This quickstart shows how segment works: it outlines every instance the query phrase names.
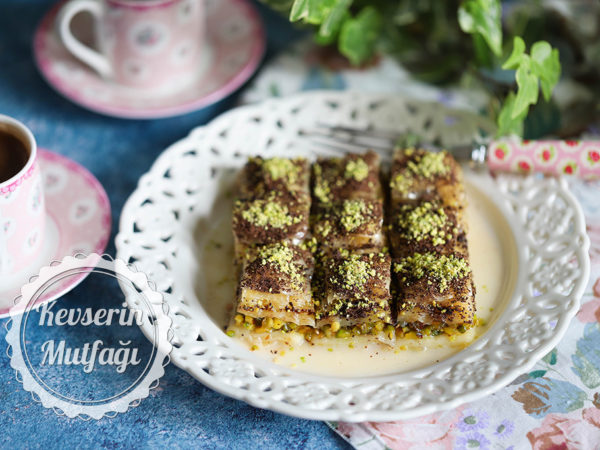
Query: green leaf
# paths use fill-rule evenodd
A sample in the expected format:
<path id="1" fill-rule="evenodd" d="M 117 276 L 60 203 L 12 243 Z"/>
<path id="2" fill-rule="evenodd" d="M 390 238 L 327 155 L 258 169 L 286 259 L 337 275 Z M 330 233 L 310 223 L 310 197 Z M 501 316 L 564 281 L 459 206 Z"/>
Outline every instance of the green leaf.
<path id="1" fill-rule="evenodd" d="M 378 37 L 382 24 L 381 17 L 375 8 L 371 6 L 367 6 L 360 12 L 356 18 L 347 19 L 343 24 L 340 32 L 339 43 L 339 49 L 353 64 L 357 65 L 369 59 L 374 53 Z"/>
<path id="2" fill-rule="evenodd" d="M 529 377 L 532 378 L 538 378 L 543 377 L 546 373 L 548 371 L 544 370 L 537 370 L 529 373 Z"/>
<path id="3" fill-rule="evenodd" d="M 321 38 L 330 38 L 336 35 L 339 31 L 344 21 L 349 16 L 348 12 L 353 0 L 336 0 L 335 4 L 320 26 L 318 36 Z"/>
<path id="4" fill-rule="evenodd" d="M 515 95 L 512 91 L 505 100 L 498 117 L 498 127 L 497 136 L 517 135 L 520 136 L 523 134 L 523 123 L 527 113 L 525 111 L 520 115 L 514 118 L 512 117 L 514 102 L 515 104 Z"/>
<path id="5" fill-rule="evenodd" d="M 554 87 L 560 78 L 560 64 L 557 50 L 552 48 L 546 41 L 538 41 L 532 46 L 530 55 L 525 53 L 525 42 L 519 37 L 515 37 L 513 44 L 513 51 L 501 68 L 506 69 L 516 69 L 516 81 L 518 88 L 516 95 L 510 105 L 506 104 L 502 109 L 498 118 L 499 128 L 499 134 L 506 134 L 523 129 L 522 122 L 529 111 L 529 107 L 538 103 L 540 86 L 547 102 L 549 101 Z M 499 123 L 502 118 L 502 125 Z"/>
<path id="6" fill-rule="evenodd" d="M 310 14 L 311 4 L 311 0 L 295 0 L 292 7 L 290 14 L 289 19 L 292 22 L 307 18 Z"/>
<path id="7" fill-rule="evenodd" d="M 549 101 L 554 87 L 560 79 L 561 69 L 558 50 L 552 48 L 548 42 L 544 41 L 540 41 L 533 44 L 531 50 L 532 72 L 538 76 L 540 80 L 541 89 L 545 99 Z"/>
<path id="8" fill-rule="evenodd" d="M 516 72 L 516 78 L 518 89 L 510 118 L 514 119 L 524 113 L 526 116 L 530 105 L 537 103 L 539 92 L 538 81 L 538 77 L 530 73 L 530 66 L 529 57 L 525 56 Z"/>
<path id="9" fill-rule="evenodd" d="M 464 32 L 471 34 L 480 34 L 485 40 L 490 48 L 496 55 L 500 56 L 502 52 L 501 6 L 500 0 L 466 0 L 460 6 L 458 12 L 458 21 L 461 28 Z"/>
<path id="10" fill-rule="evenodd" d="M 502 65 L 502 69 L 506 70 L 509 69 L 516 69 L 520 63 L 525 50 L 525 44 L 522 38 L 516 35 L 513 42 L 513 50 L 511 54 L 504 64 Z"/>
<path id="11" fill-rule="evenodd" d="M 307 23 L 318 25 L 322 23 L 328 15 L 335 4 L 337 0 L 295 0 L 292 6 L 289 18 L 291 22 L 302 20 Z"/>
<path id="12" fill-rule="evenodd" d="M 533 60 L 541 62 L 549 58 L 552 50 L 552 48 L 548 42 L 544 41 L 538 41 L 532 45 L 531 50 L 531 56 Z"/>

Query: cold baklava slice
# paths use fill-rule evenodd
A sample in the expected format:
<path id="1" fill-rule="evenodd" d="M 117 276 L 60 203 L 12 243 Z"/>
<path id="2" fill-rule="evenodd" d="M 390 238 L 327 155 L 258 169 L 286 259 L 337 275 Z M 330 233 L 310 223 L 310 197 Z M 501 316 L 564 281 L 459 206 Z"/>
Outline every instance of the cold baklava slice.
<path id="1" fill-rule="evenodd" d="M 238 290 L 237 312 L 246 318 L 262 319 L 274 329 L 279 329 L 286 324 L 315 326 L 315 312 L 311 294 L 311 279 L 314 267 L 313 257 L 310 252 L 288 243 L 276 243 L 256 247 L 251 250 L 243 265 Z"/>
<path id="2" fill-rule="evenodd" d="M 292 197 L 310 197 L 310 165 L 305 158 L 295 158 L 291 159 L 276 157 L 265 159 L 261 157 L 251 157 L 240 173 L 237 185 L 238 199 L 248 199 L 265 197 L 272 192 L 279 192 L 288 194 Z"/>
<path id="3" fill-rule="evenodd" d="M 316 309 L 317 326 L 335 333 L 340 337 L 348 336 L 352 334 L 364 334 L 381 332 L 387 324 L 391 323 L 391 311 L 390 276 L 391 259 L 385 252 L 360 253 L 344 250 L 338 250 L 324 260 L 323 264 L 325 277 L 322 284 L 323 292 L 322 299 Z"/>
<path id="4" fill-rule="evenodd" d="M 296 198 L 286 193 L 274 191 L 263 197 L 244 199 L 239 199 L 234 202 L 233 215 L 233 228 L 236 262 L 240 260 L 251 246 L 280 242 L 287 242 L 294 245 L 299 244 L 306 236 L 309 230 L 310 203 L 307 197 Z"/>
<path id="5" fill-rule="evenodd" d="M 425 329 L 427 334 L 437 334 L 443 332 L 445 328 L 463 330 L 472 326 L 474 321 L 475 307 L 475 290 L 472 274 L 466 256 L 458 254 L 443 255 L 430 252 L 428 253 L 417 253 L 395 260 L 393 264 L 393 274 L 396 279 L 397 295 L 396 299 L 397 311 L 397 323 L 400 328 L 407 327 L 420 333 Z"/>
<path id="6" fill-rule="evenodd" d="M 319 158 L 313 165 L 312 171 L 313 175 L 313 190 L 314 202 L 320 204 L 329 204 L 344 199 L 356 199 L 377 200 L 382 198 L 382 189 L 380 179 L 380 157 L 375 153 L 370 151 L 363 154 L 349 154 L 342 158 Z"/>
<path id="7" fill-rule="evenodd" d="M 456 208 L 460 212 L 465 200 L 465 195 L 462 183 L 462 170 L 453 157 L 447 151 L 433 152 L 416 149 L 399 149 L 394 154 L 390 178 L 391 205 L 395 207 L 402 204 L 439 199 L 442 205 Z"/>
<path id="8" fill-rule="evenodd" d="M 314 209 L 311 217 L 312 233 L 321 246 L 334 249 L 341 248 L 356 250 L 365 249 L 377 249 L 383 247 L 386 241 L 383 226 L 384 213 L 382 200 L 367 200 L 358 198 L 340 201 L 324 205 L 320 205 Z"/>
<path id="9" fill-rule="evenodd" d="M 464 255 L 468 253 L 465 227 L 459 219 L 460 213 L 456 208 L 448 207 L 443 207 L 439 201 L 434 200 L 417 203 L 402 204 L 393 209 L 390 217 L 389 230 L 389 237 L 392 254 L 397 258 L 403 257 L 416 253 L 434 252 L 440 254 L 460 254 Z"/>

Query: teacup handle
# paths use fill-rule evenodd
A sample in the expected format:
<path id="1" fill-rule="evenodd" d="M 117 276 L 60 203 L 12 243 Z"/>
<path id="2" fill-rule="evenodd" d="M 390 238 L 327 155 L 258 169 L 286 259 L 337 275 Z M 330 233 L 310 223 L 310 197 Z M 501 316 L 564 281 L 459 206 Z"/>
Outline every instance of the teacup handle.
<path id="1" fill-rule="evenodd" d="M 113 74 L 112 69 L 108 60 L 104 55 L 83 44 L 72 35 L 70 28 L 71 22 L 74 16 L 81 12 L 87 12 L 91 13 L 96 22 L 102 20 L 104 13 L 104 7 L 100 0 L 71 0 L 62 7 L 58 17 L 57 23 L 59 35 L 66 48 L 76 57 L 94 69 L 102 76 L 107 78 L 111 78 Z"/>

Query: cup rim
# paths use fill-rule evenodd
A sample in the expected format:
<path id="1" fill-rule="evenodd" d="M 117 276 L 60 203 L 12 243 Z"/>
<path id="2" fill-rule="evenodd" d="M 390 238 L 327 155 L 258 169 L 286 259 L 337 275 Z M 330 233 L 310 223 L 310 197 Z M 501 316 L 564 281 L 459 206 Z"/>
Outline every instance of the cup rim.
<path id="1" fill-rule="evenodd" d="M 19 130 L 21 137 L 25 137 L 27 140 L 30 148 L 29 157 L 24 167 L 16 174 L 12 177 L 0 183 L 0 189 L 11 185 L 27 174 L 32 169 L 37 157 L 37 145 L 34 136 L 27 126 L 18 120 L 6 115 L 0 114 L 0 124 L 7 124 Z"/>
<path id="2" fill-rule="evenodd" d="M 168 6 L 181 0 L 106 0 L 109 5 L 113 6 L 124 7 L 134 9 L 145 9 L 157 7 L 163 7 Z"/>

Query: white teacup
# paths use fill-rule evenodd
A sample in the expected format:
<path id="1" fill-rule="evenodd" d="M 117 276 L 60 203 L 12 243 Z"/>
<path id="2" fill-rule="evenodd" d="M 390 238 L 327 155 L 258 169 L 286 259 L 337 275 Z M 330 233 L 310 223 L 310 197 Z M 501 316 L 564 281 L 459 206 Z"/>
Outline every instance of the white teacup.
<path id="1" fill-rule="evenodd" d="M 104 77 L 122 85 L 140 89 L 173 90 L 182 88 L 196 77 L 201 65 L 201 54 L 204 48 L 205 26 L 205 13 L 203 0 L 70 0 L 62 8 L 57 18 L 58 33 L 65 47 L 77 58 L 88 65 Z M 82 12 L 91 13 L 95 20 L 96 50 L 85 45 L 72 34 L 70 26 L 74 16 Z"/>

